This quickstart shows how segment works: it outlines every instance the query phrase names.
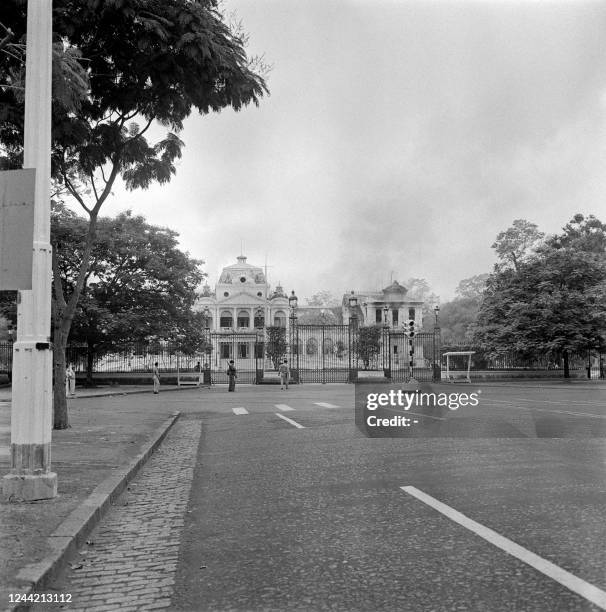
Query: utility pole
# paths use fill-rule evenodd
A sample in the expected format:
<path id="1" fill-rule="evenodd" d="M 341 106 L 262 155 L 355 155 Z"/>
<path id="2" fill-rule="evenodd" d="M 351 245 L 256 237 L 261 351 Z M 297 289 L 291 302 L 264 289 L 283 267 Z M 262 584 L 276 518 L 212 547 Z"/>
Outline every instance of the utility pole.
<path id="1" fill-rule="evenodd" d="M 52 353 L 50 341 L 51 317 L 50 178 L 51 120 L 52 20 L 52 0 L 28 0 L 27 20 L 26 75 L 24 141 L 24 168 L 36 169 L 35 186 L 32 277 L 32 290 L 22 290 L 18 292 L 17 339 L 13 347 L 13 365 L 11 427 L 11 470 L 3 479 L 3 493 L 8 498 L 27 501 L 51 498 L 57 496 L 57 475 L 50 471 L 51 458 L 52 410 Z"/>

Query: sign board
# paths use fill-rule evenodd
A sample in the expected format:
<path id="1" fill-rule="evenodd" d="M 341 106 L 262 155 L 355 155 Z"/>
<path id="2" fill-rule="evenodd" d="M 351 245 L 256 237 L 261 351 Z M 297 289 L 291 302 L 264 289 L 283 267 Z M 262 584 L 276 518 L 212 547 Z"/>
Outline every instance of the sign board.
<path id="1" fill-rule="evenodd" d="M 32 271 L 34 215 L 35 169 L 0 171 L 0 290 L 32 290 Z"/>

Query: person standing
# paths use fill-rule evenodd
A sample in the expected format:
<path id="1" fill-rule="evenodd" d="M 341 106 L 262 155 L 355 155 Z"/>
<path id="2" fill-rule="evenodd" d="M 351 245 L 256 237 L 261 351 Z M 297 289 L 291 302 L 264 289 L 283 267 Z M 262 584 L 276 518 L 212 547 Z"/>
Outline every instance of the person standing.
<path id="1" fill-rule="evenodd" d="M 237 376 L 237 371 L 234 362 L 234 360 L 230 360 L 228 365 L 227 374 L 229 382 L 228 391 L 233 393 L 235 390 L 235 383 Z"/>
<path id="2" fill-rule="evenodd" d="M 158 362 L 155 362 L 153 368 L 152 372 L 153 374 L 153 384 L 154 388 L 153 390 L 154 394 L 158 394 L 159 393 L 160 385 L 160 374 L 158 364 Z"/>
<path id="3" fill-rule="evenodd" d="M 281 390 L 285 389 L 288 390 L 289 376 L 289 371 L 288 362 L 286 358 L 283 362 L 279 367 L 279 373 L 281 386 Z"/>
<path id="4" fill-rule="evenodd" d="M 66 397 L 75 397 L 75 391 L 76 377 L 75 372 L 71 363 L 69 363 L 66 372 Z"/>
<path id="5" fill-rule="evenodd" d="M 200 361 L 198 361 L 195 366 L 194 370 L 198 375 L 198 386 L 201 386 L 203 382 L 202 366 Z"/>

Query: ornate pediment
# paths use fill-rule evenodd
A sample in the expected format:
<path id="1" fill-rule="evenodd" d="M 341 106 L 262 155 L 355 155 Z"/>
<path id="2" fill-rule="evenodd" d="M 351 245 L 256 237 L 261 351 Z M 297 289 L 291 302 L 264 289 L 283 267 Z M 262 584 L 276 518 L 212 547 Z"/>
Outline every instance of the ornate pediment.
<path id="1" fill-rule="evenodd" d="M 237 293 L 231 294 L 227 297 L 222 296 L 217 298 L 217 305 L 224 306 L 230 305 L 246 307 L 261 305 L 266 306 L 266 300 L 262 295 L 261 297 L 242 291 Z"/>

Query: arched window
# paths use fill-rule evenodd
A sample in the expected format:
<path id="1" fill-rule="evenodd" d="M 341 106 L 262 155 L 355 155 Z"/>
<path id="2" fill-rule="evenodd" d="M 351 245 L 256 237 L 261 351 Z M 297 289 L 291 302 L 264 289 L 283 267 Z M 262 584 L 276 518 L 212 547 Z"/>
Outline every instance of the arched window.
<path id="1" fill-rule="evenodd" d="M 274 314 L 274 326 L 281 327 L 286 327 L 286 316 L 284 312 L 283 311 L 279 311 Z"/>
<path id="2" fill-rule="evenodd" d="M 248 311 L 244 310 L 239 310 L 237 317 L 237 328 L 250 328 L 250 315 Z"/>
<path id="3" fill-rule="evenodd" d="M 316 355 L 318 350 L 318 343 L 316 339 L 314 338 L 309 338 L 306 343 L 306 354 L 310 356 Z"/>
<path id="4" fill-rule="evenodd" d="M 222 310 L 220 316 L 220 328 L 233 328 L 233 317 L 232 312 L 227 310 Z"/>

